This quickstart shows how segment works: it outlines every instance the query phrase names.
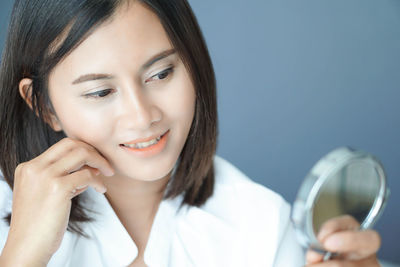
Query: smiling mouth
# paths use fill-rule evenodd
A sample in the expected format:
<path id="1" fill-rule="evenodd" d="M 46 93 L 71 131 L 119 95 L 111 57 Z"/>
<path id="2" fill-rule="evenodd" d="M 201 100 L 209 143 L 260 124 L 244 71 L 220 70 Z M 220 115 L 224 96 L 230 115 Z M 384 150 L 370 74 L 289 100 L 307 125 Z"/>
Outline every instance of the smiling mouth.
<path id="1" fill-rule="evenodd" d="M 155 138 L 145 142 L 140 142 L 129 144 L 121 144 L 119 145 L 125 147 L 129 148 L 138 149 L 143 149 L 157 144 L 165 134 L 169 132 L 169 129 L 168 131 L 161 135 Z"/>
<path id="2" fill-rule="evenodd" d="M 121 145 L 126 147 L 140 149 L 148 147 L 158 143 L 161 138 L 161 136 L 158 137 L 147 142 L 138 143 L 132 144 L 123 144 Z"/>

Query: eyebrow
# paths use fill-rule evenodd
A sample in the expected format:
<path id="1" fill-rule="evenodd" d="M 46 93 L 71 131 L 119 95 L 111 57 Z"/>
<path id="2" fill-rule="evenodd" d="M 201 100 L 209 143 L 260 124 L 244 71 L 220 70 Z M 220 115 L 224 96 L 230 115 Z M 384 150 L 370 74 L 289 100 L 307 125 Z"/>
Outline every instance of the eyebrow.
<path id="1" fill-rule="evenodd" d="M 157 62 L 163 59 L 176 53 L 176 49 L 170 49 L 161 52 L 155 55 L 143 64 L 140 70 L 143 71 L 147 69 Z M 98 80 L 105 80 L 114 78 L 114 76 L 107 74 L 86 74 L 81 76 L 72 82 L 73 85 L 89 81 Z"/>

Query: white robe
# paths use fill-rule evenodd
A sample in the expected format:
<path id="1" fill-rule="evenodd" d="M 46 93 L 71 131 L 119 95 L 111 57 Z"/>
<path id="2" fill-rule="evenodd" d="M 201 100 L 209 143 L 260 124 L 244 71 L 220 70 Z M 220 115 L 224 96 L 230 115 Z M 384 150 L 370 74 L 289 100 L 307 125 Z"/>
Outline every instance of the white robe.
<path id="1" fill-rule="evenodd" d="M 178 210 L 182 195 L 172 200 L 163 200 L 160 204 L 154 220 L 144 255 L 145 264 L 150 267 L 187 267 L 191 266 L 204 267 L 224 266 L 235 267 L 269 267 L 295 267 L 304 265 L 304 253 L 297 241 L 290 220 L 290 207 L 282 197 L 263 186 L 252 181 L 227 161 L 215 155 L 215 190 L 213 196 L 201 207 L 184 207 Z M 95 222 L 83 224 L 83 230 L 92 238 L 88 239 L 66 231 L 60 247 L 50 260 L 48 267 L 117 267 L 128 266 L 137 256 L 137 247 L 121 223 L 104 195 L 90 188 L 85 193 L 88 198 L 87 206 L 98 213 L 94 215 Z M 0 216 L 4 217 L 7 211 L 11 211 L 12 192 L 5 180 L 0 180 Z M 7 237 L 9 226 L 1 219 L 0 226 L 0 252 L 3 248 Z"/>

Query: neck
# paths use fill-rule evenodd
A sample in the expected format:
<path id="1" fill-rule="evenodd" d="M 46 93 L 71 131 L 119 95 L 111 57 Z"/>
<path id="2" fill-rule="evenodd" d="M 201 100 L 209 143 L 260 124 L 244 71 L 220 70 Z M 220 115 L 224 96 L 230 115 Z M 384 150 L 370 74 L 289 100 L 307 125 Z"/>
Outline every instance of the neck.
<path id="1" fill-rule="evenodd" d="M 107 188 L 106 197 L 117 214 L 127 214 L 134 215 L 136 214 L 142 218 L 147 218 L 151 219 L 155 214 L 162 199 L 171 174 L 168 175 L 160 179 L 153 181 L 141 181 L 128 177 L 116 175 L 112 177 L 104 177 L 103 180 Z"/>
<path id="2" fill-rule="evenodd" d="M 105 195 L 108 201 L 116 214 L 138 248 L 138 254 L 143 256 L 144 252 L 155 216 L 157 212 L 159 205 L 163 198 L 164 192 L 170 177 L 170 173 L 168 175 L 160 179 L 153 181 L 144 181 L 136 180 L 132 178 L 115 175 L 112 177 L 103 177 L 103 181 L 108 189 Z"/>

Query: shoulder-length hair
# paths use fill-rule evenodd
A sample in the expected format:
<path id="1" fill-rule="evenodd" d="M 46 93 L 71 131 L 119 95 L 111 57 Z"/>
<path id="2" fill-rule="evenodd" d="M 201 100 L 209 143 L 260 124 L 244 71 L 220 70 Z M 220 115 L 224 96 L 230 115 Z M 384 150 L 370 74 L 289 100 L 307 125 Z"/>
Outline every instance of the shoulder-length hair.
<path id="1" fill-rule="evenodd" d="M 0 69 L 0 167 L 9 186 L 13 189 L 14 173 L 17 165 L 36 157 L 65 136 L 64 132 L 56 132 L 46 123 L 48 116 L 53 110 L 48 94 L 48 78 L 50 71 L 100 25 L 112 16 L 120 5 L 128 0 L 15 0 Z M 214 186 L 214 176 L 213 157 L 215 153 L 217 140 L 217 122 L 216 83 L 212 63 L 201 31 L 191 8 L 186 0 L 138 0 L 157 15 L 174 47 L 178 53 L 190 74 L 196 93 L 195 115 L 185 144 L 182 150 L 173 176 L 165 194 L 165 198 L 173 198 L 182 194 L 183 198 L 181 205 L 201 206 L 212 195 Z M 83 204 L 83 199 L 81 195 L 72 199 L 72 205 L 68 230 L 83 235 L 79 222 L 87 222 L 91 220 Z M 19 95 L 19 82 L 24 78 L 32 78 L 31 92 L 32 110 Z M 7 215 L 8 223 L 12 215 Z"/>

